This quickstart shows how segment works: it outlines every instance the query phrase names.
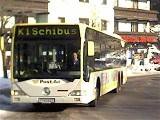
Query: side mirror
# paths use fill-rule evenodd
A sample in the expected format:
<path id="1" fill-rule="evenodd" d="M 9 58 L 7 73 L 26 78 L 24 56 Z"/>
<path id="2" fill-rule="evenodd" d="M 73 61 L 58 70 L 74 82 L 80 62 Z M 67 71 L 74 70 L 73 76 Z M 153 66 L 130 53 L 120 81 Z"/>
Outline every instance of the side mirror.
<path id="1" fill-rule="evenodd" d="M 94 42 L 92 41 L 88 41 L 88 56 L 94 56 Z"/>
<path id="2" fill-rule="evenodd" d="M 86 67 L 86 69 L 84 73 L 84 80 L 87 82 L 89 82 L 90 73 L 88 64 Z"/>
<path id="3" fill-rule="evenodd" d="M 4 37 L 2 35 L 0 38 L 0 49 L 3 50 L 4 50 Z"/>

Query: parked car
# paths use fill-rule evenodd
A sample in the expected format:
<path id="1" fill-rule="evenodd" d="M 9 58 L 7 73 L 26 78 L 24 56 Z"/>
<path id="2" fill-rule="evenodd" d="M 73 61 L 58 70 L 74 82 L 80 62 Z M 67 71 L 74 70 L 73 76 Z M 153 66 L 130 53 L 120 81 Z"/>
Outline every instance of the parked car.
<path id="1" fill-rule="evenodd" d="M 160 55 L 154 55 L 150 60 L 151 63 L 156 64 L 160 64 Z"/>

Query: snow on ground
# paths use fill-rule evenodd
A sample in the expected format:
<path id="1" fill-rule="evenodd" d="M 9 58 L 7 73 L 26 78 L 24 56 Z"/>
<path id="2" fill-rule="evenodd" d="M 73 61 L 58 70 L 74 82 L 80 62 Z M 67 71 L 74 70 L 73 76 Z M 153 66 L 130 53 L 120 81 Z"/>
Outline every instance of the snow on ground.
<path id="1" fill-rule="evenodd" d="M 9 79 L 5 78 L 2 78 L 1 76 L 0 81 L 0 91 L 2 89 L 11 88 L 11 83 Z"/>

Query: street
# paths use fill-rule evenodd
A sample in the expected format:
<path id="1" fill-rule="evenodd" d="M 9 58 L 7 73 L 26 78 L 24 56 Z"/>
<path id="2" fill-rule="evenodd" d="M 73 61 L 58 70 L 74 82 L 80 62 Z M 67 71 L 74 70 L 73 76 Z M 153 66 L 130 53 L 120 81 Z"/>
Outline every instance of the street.
<path id="1" fill-rule="evenodd" d="M 48 105 L 42 106 L 42 108 L 41 109 L 37 109 L 30 104 L 11 104 L 10 101 L 9 94 L 6 92 L 1 93 L 0 98 L 0 120 L 55 120 L 160 120 L 160 74 L 156 74 L 158 75 L 138 76 L 130 77 L 126 85 L 124 85 L 121 92 L 117 94 L 113 93 L 110 93 L 103 96 L 100 99 L 97 107 L 93 108 L 94 107 L 88 107 L 84 105 Z"/>

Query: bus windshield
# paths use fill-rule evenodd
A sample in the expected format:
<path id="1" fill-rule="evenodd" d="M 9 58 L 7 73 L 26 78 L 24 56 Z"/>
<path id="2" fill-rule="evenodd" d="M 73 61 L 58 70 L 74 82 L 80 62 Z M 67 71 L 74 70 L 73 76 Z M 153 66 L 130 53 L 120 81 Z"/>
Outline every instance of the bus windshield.
<path id="1" fill-rule="evenodd" d="M 13 64 L 14 62 L 13 68 L 14 66 L 13 73 L 14 71 L 13 77 L 19 79 L 17 80 L 37 79 L 49 79 L 47 78 L 54 79 L 61 79 L 72 80 L 80 78 L 80 37 L 76 37 L 72 38 L 72 37 L 68 38 L 62 37 L 58 38 L 58 37 L 54 38 L 50 37 L 49 39 L 48 35 L 45 39 L 45 36 L 33 37 L 24 37 L 20 36 L 22 37 L 15 37 L 14 50 L 14 57 Z M 77 54 L 78 63 L 75 67 L 73 64 L 73 53 Z"/>

